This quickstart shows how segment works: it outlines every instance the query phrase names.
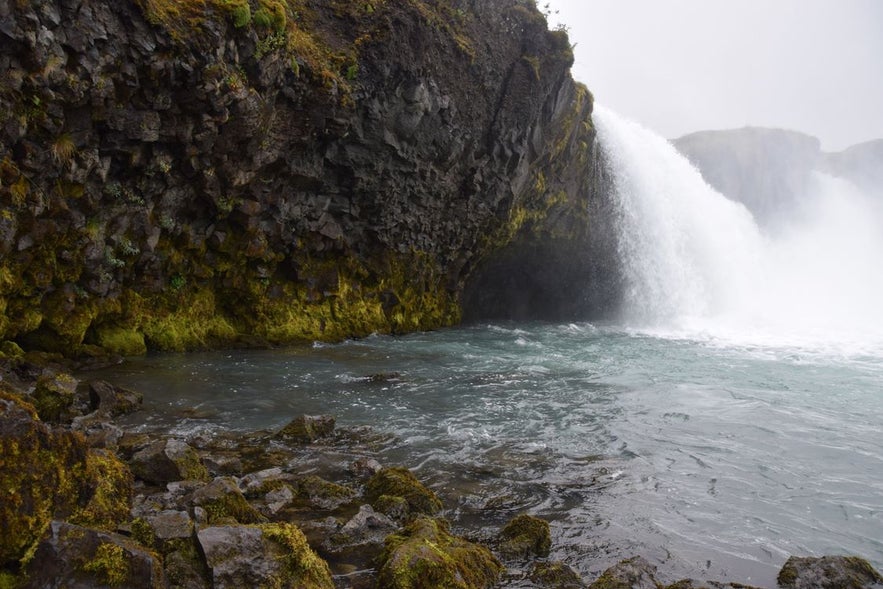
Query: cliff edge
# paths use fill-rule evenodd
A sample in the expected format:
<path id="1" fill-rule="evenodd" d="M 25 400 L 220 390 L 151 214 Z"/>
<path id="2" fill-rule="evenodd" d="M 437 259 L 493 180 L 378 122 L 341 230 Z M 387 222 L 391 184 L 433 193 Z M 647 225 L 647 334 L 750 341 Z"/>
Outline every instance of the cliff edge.
<path id="1" fill-rule="evenodd" d="M 551 31 L 533 3 L 522 0 L 401 1 L 217 0 L 0 0 L 0 337 L 30 349 L 76 353 L 123 353 L 340 338 L 434 328 L 460 322 L 467 298 L 480 318 L 505 297 L 462 297 L 468 284 L 488 283 L 481 290 L 521 288 L 537 279 L 501 286 L 486 279 L 494 257 L 516 245 L 559 242 L 577 250 L 590 243 L 603 216 L 590 171 L 594 157 L 591 95 L 570 78 L 571 46 L 564 31 Z M 558 283 L 589 280 L 601 265 L 579 265 L 541 279 L 552 293 Z"/>

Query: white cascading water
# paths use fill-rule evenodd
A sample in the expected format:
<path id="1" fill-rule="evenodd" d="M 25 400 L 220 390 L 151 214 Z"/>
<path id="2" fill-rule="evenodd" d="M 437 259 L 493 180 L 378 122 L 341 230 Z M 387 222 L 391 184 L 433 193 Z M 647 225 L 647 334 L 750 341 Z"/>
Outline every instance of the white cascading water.
<path id="1" fill-rule="evenodd" d="M 793 346 L 851 354 L 883 355 L 883 202 L 859 191 L 847 181 L 815 172 L 810 192 L 800 199 L 787 224 L 766 235 L 746 208 L 710 188 L 695 168 L 666 139 L 600 106 L 594 116 L 602 148 L 612 174 L 619 215 L 619 252 L 623 261 L 627 287 L 623 320 L 631 327 L 677 337 L 704 338 L 741 345 Z"/>

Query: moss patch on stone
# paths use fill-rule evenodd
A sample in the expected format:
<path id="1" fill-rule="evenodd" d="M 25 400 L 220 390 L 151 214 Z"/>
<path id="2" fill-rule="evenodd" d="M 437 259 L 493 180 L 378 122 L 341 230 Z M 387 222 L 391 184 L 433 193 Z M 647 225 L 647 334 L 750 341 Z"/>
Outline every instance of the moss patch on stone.
<path id="1" fill-rule="evenodd" d="M 282 572 L 278 581 L 280 587 L 299 587 L 303 589 L 334 589 L 334 584 L 328 564 L 323 560 L 310 548 L 304 535 L 295 525 L 285 523 L 261 524 L 260 527 L 265 537 L 280 546 L 284 551 Z"/>
<path id="2" fill-rule="evenodd" d="M 130 576 L 127 556 L 122 546 L 110 543 L 103 543 L 98 546 L 94 556 L 89 560 L 83 563 L 80 568 L 84 572 L 92 574 L 101 582 L 112 587 L 122 585 Z"/>
<path id="3" fill-rule="evenodd" d="M 111 531 L 115 530 L 119 524 L 129 519 L 133 493 L 133 476 L 128 466 L 107 450 L 91 450 L 86 458 L 85 469 L 85 478 L 92 491 L 88 503 L 73 514 L 69 521 L 75 524 Z"/>
<path id="4" fill-rule="evenodd" d="M 414 515 L 418 514 L 433 515 L 441 511 L 443 506 L 436 494 L 424 486 L 408 469 L 399 467 L 383 468 L 369 480 L 365 488 L 365 498 L 372 506 L 381 511 L 380 499 L 385 496 L 390 497 L 399 497 L 405 500 L 410 514 Z"/>
<path id="5" fill-rule="evenodd" d="M 473 589 L 491 587 L 496 583 L 503 569 L 499 562 L 488 549 L 451 535 L 445 523 L 421 516 L 408 525 L 402 533 L 389 536 L 386 540 L 378 577 L 378 588 L 383 589 Z"/>
<path id="6" fill-rule="evenodd" d="M 551 546 L 550 526 L 545 520 L 525 514 L 521 514 L 509 521 L 500 533 L 500 552 L 510 558 L 526 557 L 532 555 L 543 557 L 548 556 Z"/>

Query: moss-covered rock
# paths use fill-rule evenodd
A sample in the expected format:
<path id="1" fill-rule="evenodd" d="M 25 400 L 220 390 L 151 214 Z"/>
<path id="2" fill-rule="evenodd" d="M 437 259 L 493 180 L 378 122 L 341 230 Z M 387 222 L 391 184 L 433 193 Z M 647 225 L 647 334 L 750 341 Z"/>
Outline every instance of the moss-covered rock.
<path id="1" fill-rule="evenodd" d="M 311 507 L 326 510 L 334 510 L 341 506 L 352 502 L 358 494 L 348 487 L 331 482 L 314 475 L 310 475 L 298 481 L 297 490 L 297 495 L 300 501 Z"/>
<path id="2" fill-rule="evenodd" d="M 551 562 L 540 562 L 535 565 L 530 574 L 529 578 L 534 584 L 551 589 L 584 589 L 586 586 L 583 582 L 578 573 L 564 563 L 559 561 Z"/>
<path id="3" fill-rule="evenodd" d="M 400 497 L 406 501 L 409 515 L 423 514 L 432 516 L 442 510 L 443 506 L 436 494 L 424 486 L 408 469 L 399 467 L 389 467 L 381 470 L 372 477 L 366 485 L 364 494 L 367 501 L 376 509 L 385 513 L 382 503 L 389 503 L 389 500 L 381 500 L 382 497 Z"/>
<path id="4" fill-rule="evenodd" d="M 656 578 L 656 568 L 640 556 L 622 561 L 604 571 L 600 577 L 590 585 L 590 589 L 658 589 L 663 586 Z"/>
<path id="5" fill-rule="evenodd" d="M 98 345 L 105 349 L 108 353 L 117 354 L 124 356 L 138 356 L 146 354 L 147 350 L 144 334 L 135 329 L 111 325 L 99 327 L 95 331 L 95 340 Z"/>
<path id="6" fill-rule="evenodd" d="M 40 543 L 24 575 L 26 580 L 22 588 L 33 589 L 58 586 L 59 581 L 64 580 L 65 587 L 112 587 L 130 589 L 165 589 L 166 582 L 160 561 L 154 554 L 122 536 L 56 521 L 51 523 L 47 535 Z"/>
<path id="7" fill-rule="evenodd" d="M 780 571 L 777 580 L 780 587 L 788 589 L 870 589 L 883 583 L 883 576 L 871 566 L 868 561 L 859 557 L 851 556 L 797 557 L 791 556 Z"/>
<path id="8" fill-rule="evenodd" d="M 201 507 L 206 511 L 209 524 L 234 523 L 249 524 L 263 522 L 267 520 L 253 507 L 247 501 L 232 478 L 226 477 L 219 477 L 207 485 L 196 490 L 193 494 L 191 502 L 195 506 Z"/>
<path id="9" fill-rule="evenodd" d="M 294 419 L 281 429 L 277 434 L 278 437 L 289 440 L 305 443 L 311 443 L 321 438 L 330 436 L 334 432 L 335 422 L 334 417 L 329 415 L 322 415 L 314 416 L 302 415 Z"/>
<path id="10" fill-rule="evenodd" d="M 89 451 L 86 457 L 84 481 L 91 496 L 86 505 L 76 510 L 69 520 L 72 523 L 88 527 L 109 530 L 116 530 L 119 524 L 129 519 L 133 496 L 133 476 L 127 465 L 121 461 L 111 451 L 97 449 Z"/>
<path id="11" fill-rule="evenodd" d="M 43 421 L 54 423 L 69 421 L 72 415 L 70 410 L 74 403 L 78 381 L 68 374 L 62 373 L 45 375 L 38 378 L 32 396 L 34 406 Z"/>
<path id="12" fill-rule="evenodd" d="M 255 526 L 223 526 L 203 528 L 198 533 L 198 540 L 209 568 L 214 589 L 241 589 L 245 587 L 297 587 L 301 589 L 333 589 L 334 585 L 328 565 L 311 550 L 302 532 L 295 525 L 280 523 Z"/>
<path id="13" fill-rule="evenodd" d="M 503 569 L 499 562 L 488 549 L 450 534 L 446 524 L 441 521 L 419 516 L 399 534 L 393 534 L 387 538 L 384 552 L 380 560 L 378 583 L 379 589 L 476 589 L 490 587 L 496 583 Z"/>
<path id="14" fill-rule="evenodd" d="M 531 555 L 543 557 L 548 556 L 551 546 L 551 536 L 549 523 L 539 518 L 525 514 L 521 514 L 512 519 L 500 532 L 500 552 L 507 557 L 514 558 L 531 556 Z"/>
<path id="15" fill-rule="evenodd" d="M 208 471 L 195 450 L 183 441 L 174 439 L 157 441 L 140 450 L 133 455 L 130 464 L 132 471 L 136 477 L 146 482 L 154 484 L 165 484 L 169 482 L 185 480 L 209 480 Z"/>
<path id="16" fill-rule="evenodd" d="M 35 408 L 15 396 L 0 391 L 0 530 L 0 566 L 12 563 L 24 557 L 26 552 L 43 534 L 52 518 L 68 516 L 77 508 L 82 497 L 89 497 L 88 488 L 83 484 L 88 452 L 84 439 L 78 434 L 53 429 L 39 421 Z"/>

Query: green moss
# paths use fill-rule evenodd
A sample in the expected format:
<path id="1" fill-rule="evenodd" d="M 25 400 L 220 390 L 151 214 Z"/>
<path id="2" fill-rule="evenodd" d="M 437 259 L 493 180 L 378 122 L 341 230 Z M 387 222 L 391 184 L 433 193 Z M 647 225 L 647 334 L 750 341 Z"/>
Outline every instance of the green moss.
<path id="1" fill-rule="evenodd" d="M 577 573 L 571 568 L 562 562 L 558 561 L 552 562 L 540 562 L 535 565 L 529 577 L 532 582 L 543 587 L 548 587 L 556 589 L 581 589 L 585 586 Z"/>
<path id="2" fill-rule="evenodd" d="M 127 465 L 122 462 L 111 452 L 104 450 L 91 450 L 86 458 L 85 477 L 92 492 L 87 504 L 76 511 L 71 517 L 69 521 L 74 524 L 111 531 L 116 530 L 119 524 L 129 519 L 133 495 L 133 476 Z"/>
<path id="3" fill-rule="evenodd" d="M 441 511 L 443 505 L 436 495 L 422 484 L 408 469 L 397 467 L 383 468 L 369 480 L 365 488 L 365 499 L 374 506 L 382 496 L 401 497 L 407 502 L 409 513 L 414 515 L 419 514 L 433 515 Z"/>
<path id="4" fill-rule="evenodd" d="M 3 357 L 10 358 L 19 358 L 23 356 L 24 352 L 22 348 L 16 343 L 11 341 L 3 341 L 0 345 L 0 353 Z"/>
<path id="5" fill-rule="evenodd" d="M 49 422 L 60 422 L 65 418 L 74 402 L 77 382 L 74 378 L 67 374 L 62 373 L 56 375 L 42 376 L 38 379 L 31 397 L 41 420 Z"/>
<path id="6" fill-rule="evenodd" d="M 133 539 L 141 545 L 151 550 L 153 550 L 156 546 L 156 536 L 153 528 L 148 521 L 143 518 L 137 518 L 131 522 L 131 534 Z"/>
<path id="7" fill-rule="evenodd" d="M 412 522 L 399 534 L 393 534 L 387 538 L 384 552 L 380 559 L 381 566 L 378 575 L 378 588 L 383 589 L 473 589 L 493 586 L 504 569 L 490 551 L 483 547 L 451 535 L 442 521 L 421 517 Z"/>
<path id="8" fill-rule="evenodd" d="M 36 420 L 36 409 L 14 396 L 0 391 L 0 419 L 17 425 L 0 435 L 0 529 L 4 530 L 0 538 L 0 567 L 24 559 L 43 534 L 53 518 L 62 517 L 74 510 L 85 491 L 83 479 L 87 449 L 83 436 L 69 432 L 53 430 Z"/>
<path id="9" fill-rule="evenodd" d="M 22 581 L 18 576 L 4 571 L 0 571 L 0 589 L 17 589 L 21 585 Z"/>
<path id="10" fill-rule="evenodd" d="M 124 549 L 119 545 L 108 543 L 102 543 L 97 547 L 95 556 L 81 565 L 81 570 L 94 575 L 103 583 L 112 587 L 122 585 L 130 576 L 129 564 Z"/>
<path id="11" fill-rule="evenodd" d="M 551 536 L 549 523 L 536 517 L 525 514 L 521 514 L 512 519 L 503 529 L 500 534 L 501 543 L 500 548 L 501 553 L 509 557 L 525 557 L 532 555 L 543 557 L 548 556 L 551 546 Z"/>
<path id="12" fill-rule="evenodd" d="M 231 479 L 222 478 L 214 481 L 196 493 L 195 503 L 204 508 L 208 515 L 209 523 L 216 525 L 234 522 L 244 524 L 251 524 L 265 522 L 265 518 L 251 506 Z"/>
<path id="13" fill-rule="evenodd" d="M 311 550 L 303 533 L 295 525 L 284 523 L 259 525 L 265 537 L 282 547 L 284 567 L 276 586 L 281 587 L 297 587 L 301 589 L 334 589 L 334 584 L 328 564 Z"/>
<path id="14" fill-rule="evenodd" d="M 144 334 L 135 329 L 110 325 L 106 326 L 102 326 L 95 330 L 95 337 L 96 343 L 108 352 L 125 356 L 138 356 L 146 354 L 147 350 Z"/>
<path id="15" fill-rule="evenodd" d="M 313 506 L 325 509 L 333 509 L 343 504 L 351 502 L 356 496 L 356 492 L 349 488 L 323 479 L 317 476 L 310 475 L 299 482 L 298 489 L 298 496 L 303 499 L 307 500 Z"/>

